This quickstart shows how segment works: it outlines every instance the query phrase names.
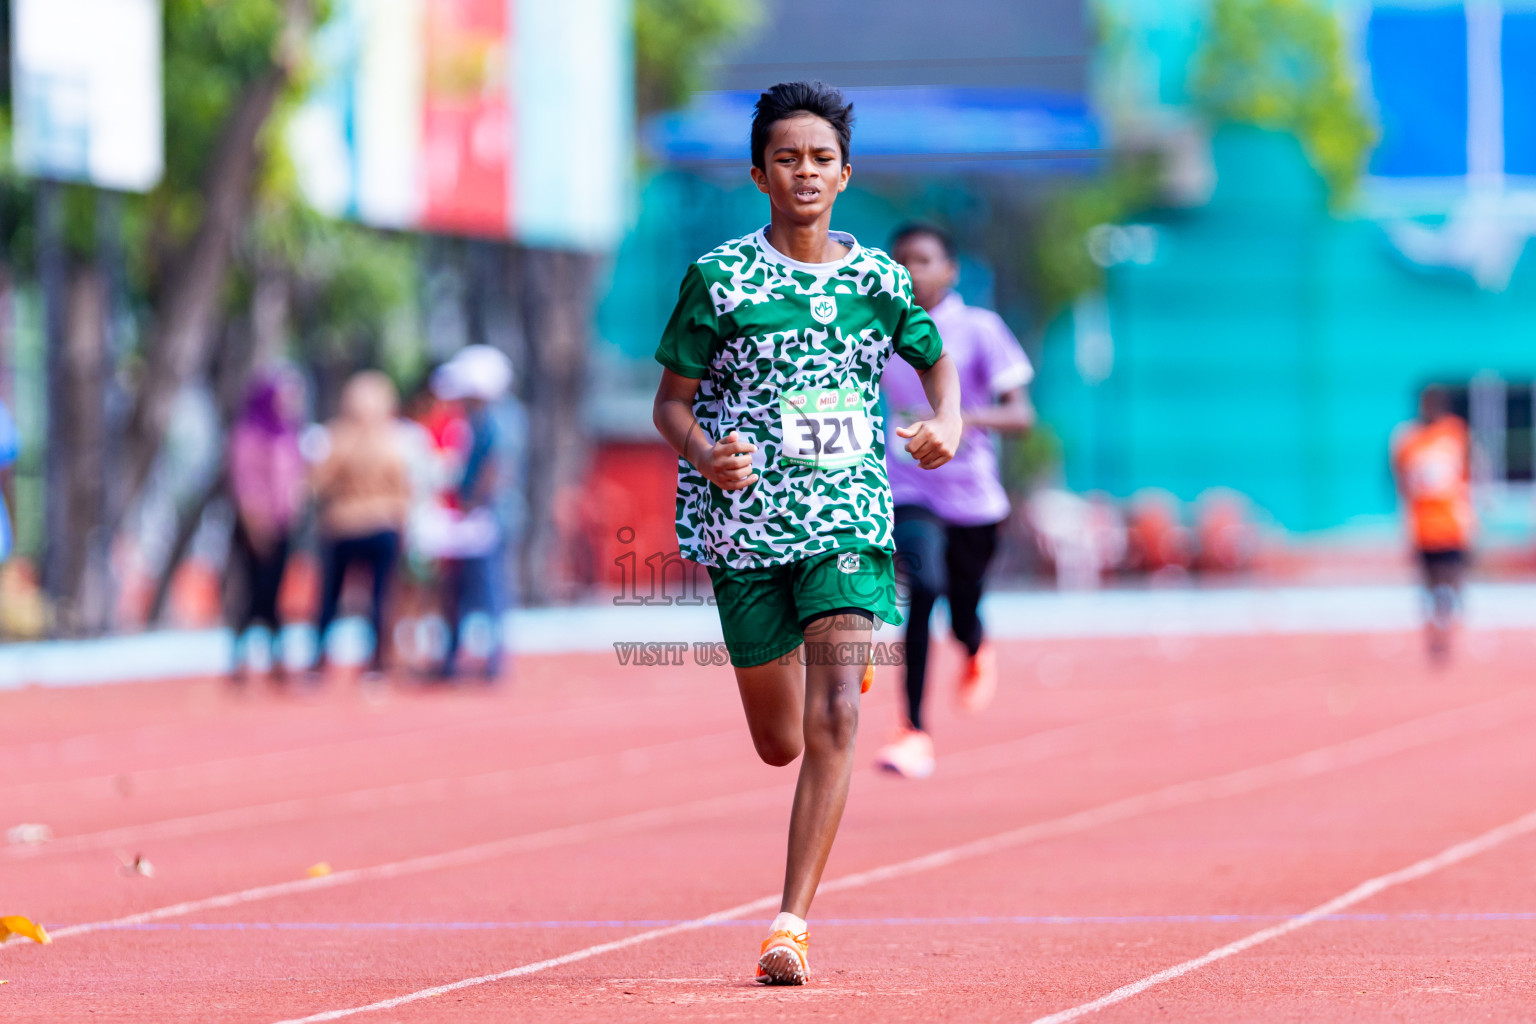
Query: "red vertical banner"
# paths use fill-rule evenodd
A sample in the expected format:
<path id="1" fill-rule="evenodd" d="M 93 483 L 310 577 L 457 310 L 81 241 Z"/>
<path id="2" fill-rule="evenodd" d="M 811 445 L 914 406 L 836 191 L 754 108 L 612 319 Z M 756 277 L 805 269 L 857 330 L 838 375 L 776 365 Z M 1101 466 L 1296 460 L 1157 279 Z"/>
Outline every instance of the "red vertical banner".
<path id="1" fill-rule="evenodd" d="M 504 237 L 508 231 L 512 132 L 508 85 L 511 31 L 508 0 L 431 0 L 426 4 L 425 49 L 426 68 L 421 159 L 424 188 L 422 226 L 428 230 Z"/>

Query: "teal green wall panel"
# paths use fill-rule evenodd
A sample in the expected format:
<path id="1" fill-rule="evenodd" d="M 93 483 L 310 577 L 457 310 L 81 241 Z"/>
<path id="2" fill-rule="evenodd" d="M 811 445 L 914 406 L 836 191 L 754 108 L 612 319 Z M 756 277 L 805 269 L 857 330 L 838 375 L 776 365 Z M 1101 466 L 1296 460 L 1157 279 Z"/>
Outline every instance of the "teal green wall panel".
<path id="1" fill-rule="evenodd" d="M 1536 379 L 1536 271 L 1527 257 L 1504 292 L 1485 292 L 1465 274 L 1414 267 L 1394 248 L 1383 224 L 1330 215 L 1322 185 L 1293 139 L 1252 129 L 1222 129 L 1213 144 L 1219 184 L 1208 206 L 1156 219 L 1159 251 L 1152 265 L 1124 265 L 1108 271 L 1106 296 L 1114 344 L 1114 370 L 1107 381 L 1089 386 L 1075 368 L 1072 318 L 1066 315 L 1048 330 L 1035 395 L 1041 413 L 1063 439 L 1066 484 L 1125 497 L 1144 487 L 1164 487 L 1187 501 L 1214 486 L 1237 488 L 1291 530 L 1325 529 L 1392 512 L 1396 502 L 1385 460 L 1392 427 L 1412 415 L 1417 390 L 1429 381 L 1463 382 L 1484 371 L 1514 382 Z"/>

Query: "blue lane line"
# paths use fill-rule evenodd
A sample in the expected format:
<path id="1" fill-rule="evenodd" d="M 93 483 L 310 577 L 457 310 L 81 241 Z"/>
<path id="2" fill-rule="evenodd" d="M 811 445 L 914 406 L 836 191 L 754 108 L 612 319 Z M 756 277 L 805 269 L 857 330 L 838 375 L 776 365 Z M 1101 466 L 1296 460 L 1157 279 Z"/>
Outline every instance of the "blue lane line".
<path id="1" fill-rule="evenodd" d="M 569 920 L 460 922 L 151 922 L 117 926 L 109 930 L 156 931 L 337 931 L 424 930 L 459 931 L 523 929 L 640 928 L 664 927 L 684 923 L 681 919 L 633 920 Z M 816 926 L 1044 925 L 1149 924 L 1273 922 L 1288 919 L 1292 914 L 1221 914 L 1215 915 L 1015 916 L 844 918 L 815 919 Z M 1321 920 L 1340 922 L 1377 922 L 1436 921 L 1453 922 L 1536 921 L 1536 912 L 1483 912 L 1449 913 L 1410 912 L 1406 913 L 1362 913 L 1329 915 Z M 763 927 L 770 923 L 767 918 L 717 921 L 707 927 Z"/>

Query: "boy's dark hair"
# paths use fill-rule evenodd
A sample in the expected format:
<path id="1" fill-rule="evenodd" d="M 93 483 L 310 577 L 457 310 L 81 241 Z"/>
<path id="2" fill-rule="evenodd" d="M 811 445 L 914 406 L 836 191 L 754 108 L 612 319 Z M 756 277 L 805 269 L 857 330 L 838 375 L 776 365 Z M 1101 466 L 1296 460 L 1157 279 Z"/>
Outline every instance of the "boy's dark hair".
<path id="1" fill-rule="evenodd" d="M 801 81 L 776 84 L 761 94 L 756 104 L 751 133 L 751 155 L 753 166 L 765 171 L 765 152 L 770 132 L 775 123 L 800 114 L 810 114 L 824 119 L 838 136 L 843 164 L 849 163 L 853 108 L 840 91 L 819 81 L 810 82 Z"/>
<path id="2" fill-rule="evenodd" d="M 931 237 L 940 244 L 948 260 L 953 262 L 957 259 L 958 251 L 954 238 L 948 232 L 936 225 L 928 222 L 915 221 L 905 223 L 896 230 L 892 237 L 890 249 L 893 254 L 906 240 L 922 236 Z"/>

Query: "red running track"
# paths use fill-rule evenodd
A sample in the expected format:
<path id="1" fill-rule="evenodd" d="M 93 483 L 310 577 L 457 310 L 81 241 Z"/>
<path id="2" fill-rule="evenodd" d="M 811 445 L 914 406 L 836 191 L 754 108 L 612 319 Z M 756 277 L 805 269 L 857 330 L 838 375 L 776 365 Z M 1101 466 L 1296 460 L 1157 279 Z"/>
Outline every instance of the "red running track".
<path id="1" fill-rule="evenodd" d="M 1536 890 L 1528 884 L 1536 842 L 1536 693 L 1529 688 L 1532 637 L 1492 636 L 1447 672 L 1430 672 L 1411 637 L 1059 642 L 1003 646 L 1000 699 L 984 717 L 956 718 L 934 694 L 939 772 L 925 783 L 880 776 L 867 765 L 897 716 L 893 673 L 866 699 L 855 792 L 812 919 L 812 984 L 800 990 L 762 990 L 749 981 L 756 948 L 776 902 L 793 772 L 755 762 L 726 669 L 626 668 L 597 655 L 524 659 L 516 683 L 496 692 L 364 694 L 344 683 L 311 700 L 229 692 L 212 680 L 0 694 L 0 825 L 47 823 L 56 839 L 40 847 L 0 846 L 0 912 L 29 914 L 54 930 L 55 944 L 0 946 L 0 1007 L 10 1020 L 216 1021 L 597 1021 L 806 1019 L 1191 1021 L 1530 1020 L 1536 994 Z M 155 866 L 152 879 L 121 869 L 138 854 Z M 311 880 L 305 869 L 324 860 L 334 872 Z"/>

